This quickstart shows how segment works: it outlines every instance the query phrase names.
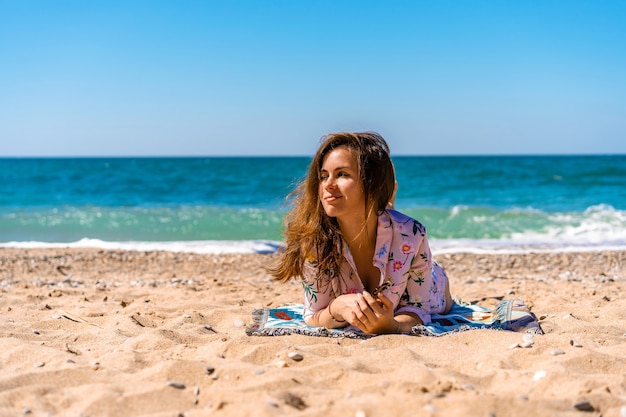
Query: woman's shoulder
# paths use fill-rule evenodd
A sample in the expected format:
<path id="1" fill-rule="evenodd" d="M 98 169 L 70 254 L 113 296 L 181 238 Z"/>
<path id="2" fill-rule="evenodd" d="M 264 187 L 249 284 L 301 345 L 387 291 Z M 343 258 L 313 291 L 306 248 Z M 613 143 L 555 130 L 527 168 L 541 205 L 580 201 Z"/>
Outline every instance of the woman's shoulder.
<path id="1" fill-rule="evenodd" d="M 394 229 L 398 230 L 399 229 L 406 233 L 407 232 L 412 232 L 413 235 L 419 235 L 424 236 L 426 233 L 426 227 L 422 223 L 415 219 L 405 214 L 395 210 L 391 209 L 387 209 L 386 212 L 389 217 L 390 222 Z"/>
<path id="2" fill-rule="evenodd" d="M 391 221 L 395 223 L 403 224 L 411 222 L 416 222 L 420 223 L 419 221 L 415 219 L 410 216 L 396 210 L 392 209 L 387 209 L 386 212 L 389 216 Z"/>
<path id="3" fill-rule="evenodd" d="M 388 214 L 392 221 L 401 222 L 403 222 L 409 220 L 409 221 L 414 219 L 407 215 L 394 209 L 387 209 L 386 212 Z"/>

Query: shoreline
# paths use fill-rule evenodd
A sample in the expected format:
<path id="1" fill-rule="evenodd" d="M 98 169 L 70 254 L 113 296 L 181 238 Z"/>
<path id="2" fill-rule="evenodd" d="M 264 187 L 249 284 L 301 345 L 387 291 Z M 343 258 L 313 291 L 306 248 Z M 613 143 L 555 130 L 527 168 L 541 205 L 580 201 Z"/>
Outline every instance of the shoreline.
<path id="1" fill-rule="evenodd" d="M 0 250 L 5 249 L 84 250 L 118 251 L 141 252 L 161 252 L 184 253 L 202 255 L 255 254 L 273 254 L 280 250 L 283 241 L 263 239 L 235 240 L 198 240 L 176 241 L 105 241 L 98 239 L 84 238 L 73 242 L 13 241 L 0 243 Z M 431 249 L 434 256 L 454 254 L 481 255 L 508 255 L 607 252 L 617 252 L 626 251 L 626 241 L 622 242 L 589 243 L 567 244 L 553 242 L 533 243 L 512 240 L 492 239 L 430 239 Z"/>
<path id="2" fill-rule="evenodd" d="M 544 332 L 530 348 L 511 347 L 522 342 L 522 333 L 476 330 L 435 338 L 388 334 L 363 341 L 294 335 L 274 337 L 247 336 L 244 331 L 253 309 L 301 302 L 301 286 L 296 280 L 283 284 L 273 281 L 264 270 L 272 260 L 273 254 L 202 254 L 155 251 L 130 251 L 80 248 L 28 249 L 2 247 L 0 251 L 0 362 L 4 364 L 0 377 L 0 416 L 30 415 L 149 416 L 267 416 L 288 415 L 340 417 L 348 416 L 407 415 L 443 416 L 492 415 L 580 416 L 583 408 L 592 409 L 595 415 L 622 417 L 626 411 L 626 251 L 489 254 L 450 253 L 434 255 L 450 276 L 453 297 L 491 307 L 501 298 L 522 298 L 538 318 Z M 303 355 L 301 362 L 289 358 L 294 351 Z"/>

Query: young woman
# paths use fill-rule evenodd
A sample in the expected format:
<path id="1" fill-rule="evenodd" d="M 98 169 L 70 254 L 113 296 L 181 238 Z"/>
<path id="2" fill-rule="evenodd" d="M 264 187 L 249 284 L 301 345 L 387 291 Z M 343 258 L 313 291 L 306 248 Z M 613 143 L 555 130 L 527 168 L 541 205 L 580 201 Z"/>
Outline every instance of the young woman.
<path id="1" fill-rule="evenodd" d="M 285 281 L 297 277 L 301 277 L 304 291 L 304 318 L 309 325 L 337 328 L 351 324 L 370 334 L 395 333 L 407 332 L 415 325 L 430 322 L 431 314 L 448 312 L 452 305 L 448 279 L 443 269 L 432 260 L 425 227 L 417 221 L 392 209 L 396 186 L 394 169 L 385 140 L 375 132 L 349 133 L 326 134 L 312 161 L 306 178 L 294 192 L 295 196 L 294 206 L 285 219 L 286 250 L 279 255 L 277 264 L 270 271 L 275 278 Z"/>

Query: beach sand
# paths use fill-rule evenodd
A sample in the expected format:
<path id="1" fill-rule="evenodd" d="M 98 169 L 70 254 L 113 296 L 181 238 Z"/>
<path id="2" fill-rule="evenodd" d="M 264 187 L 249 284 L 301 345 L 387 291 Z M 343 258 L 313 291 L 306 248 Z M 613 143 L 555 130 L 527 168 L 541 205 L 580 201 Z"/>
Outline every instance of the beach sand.
<path id="1" fill-rule="evenodd" d="M 626 252 L 601 252 L 485 255 L 471 254 L 442 254 L 434 258 L 448 270 L 454 297 L 492 307 L 500 298 L 522 298 L 539 319 L 545 335 L 535 335 L 533 346 L 521 349 L 522 333 L 478 329 L 437 338 L 389 335 L 363 340 L 320 338 L 296 335 L 275 337 L 246 336 L 245 329 L 253 309 L 303 301 L 299 282 L 274 283 L 263 268 L 272 261 L 272 255 L 202 255 L 185 253 L 114 251 L 91 249 L 22 249 L 0 248 L 0 416 L 323 416 L 327 417 L 410 416 L 626 416 Z M 301 353 L 302 361 L 289 358 L 292 352 Z"/>

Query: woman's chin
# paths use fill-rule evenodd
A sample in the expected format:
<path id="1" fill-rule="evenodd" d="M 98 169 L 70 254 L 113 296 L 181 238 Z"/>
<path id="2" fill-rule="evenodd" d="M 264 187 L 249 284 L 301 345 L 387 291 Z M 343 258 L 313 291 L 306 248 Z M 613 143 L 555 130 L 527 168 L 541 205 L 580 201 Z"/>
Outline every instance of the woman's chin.
<path id="1" fill-rule="evenodd" d="M 338 217 L 336 216 L 340 213 L 339 212 L 336 208 L 332 206 L 328 206 L 324 205 L 323 208 L 325 212 L 328 217 Z"/>

